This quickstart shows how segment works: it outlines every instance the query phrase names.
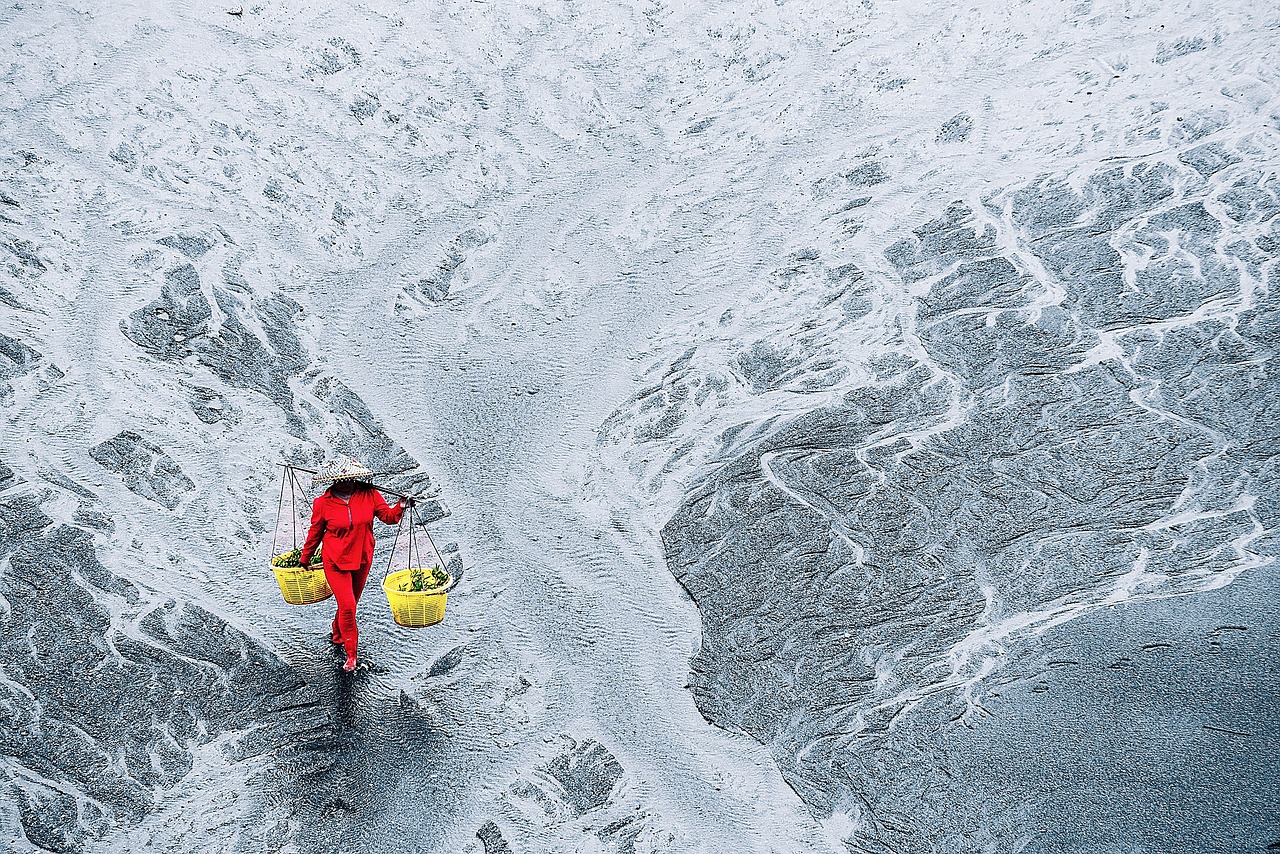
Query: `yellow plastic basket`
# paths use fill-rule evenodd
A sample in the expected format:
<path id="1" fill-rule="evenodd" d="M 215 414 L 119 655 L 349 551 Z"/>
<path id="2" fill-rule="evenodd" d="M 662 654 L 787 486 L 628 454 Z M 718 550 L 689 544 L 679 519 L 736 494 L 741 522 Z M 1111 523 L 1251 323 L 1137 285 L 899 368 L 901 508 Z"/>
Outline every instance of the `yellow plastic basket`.
<path id="1" fill-rule="evenodd" d="M 280 567 L 272 566 L 276 581 L 286 601 L 293 605 L 304 605 L 316 603 L 332 597 L 332 592 L 328 584 L 322 567 L 305 568 L 299 567 Z"/>
<path id="2" fill-rule="evenodd" d="M 451 575 L 449 582 L 436 590 L 428 591 L 403 591 L 398 589 L 399 585 L 408 583 L 413 569 L 409 568 L 391 573 L 383 580 L 383 589 L 386 594 L 395 622 L 404 627 L 417 628 L 426 627 L 440 622 L 444 618 L 448 591 L 452 588 L 454 581 Z"/>

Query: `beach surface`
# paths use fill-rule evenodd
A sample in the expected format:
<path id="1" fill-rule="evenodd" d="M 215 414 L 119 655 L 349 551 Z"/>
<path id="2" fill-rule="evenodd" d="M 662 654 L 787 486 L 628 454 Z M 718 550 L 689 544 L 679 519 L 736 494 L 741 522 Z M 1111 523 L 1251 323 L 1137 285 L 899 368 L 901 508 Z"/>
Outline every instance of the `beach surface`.
<path id="1" fill-rule="evenodd" d="M 1280 13 L 1266 3 L 744 3 L 566 2 L 150 4 L 49 1 L 0 9 L 0 745 L 0 848 L 17 852 L 1010 852 L 1259 852 L 1280 847 L 1280 631 L 1275 560 L 1280 550 Z M 377 580 L 408 558 L 384 526 L 360 615 L 362 670 L 347 677 L 327 637 L 333 602 L 297 608 L 282 601 L 268 559 L 301 535 L 279 468 L 353 456 L 418 496 L 442 563 L 461 578 L 442 624 L 414 631 L 394 624 Z"/>

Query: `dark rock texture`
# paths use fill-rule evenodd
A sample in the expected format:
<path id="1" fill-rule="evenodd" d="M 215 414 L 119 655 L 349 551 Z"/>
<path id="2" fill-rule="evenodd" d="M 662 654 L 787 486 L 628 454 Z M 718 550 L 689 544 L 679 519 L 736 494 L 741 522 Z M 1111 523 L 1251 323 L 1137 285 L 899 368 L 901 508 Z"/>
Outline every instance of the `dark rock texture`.
<path id="1" fill-rule="evenodd" d="M 227 416 L 225 399 L 217 392 L 206 387 L 194 386 L 190 391 L 189 399 L 193 411 L 200 420 L 207 424 L 213 424 L 223 420 Z"/>
<path id="2" fill-rule="evenodd" d="M 580 850 L 601 850 L 617 852 L 635 852 L 637 838 L 644 833 L 653 841 L 663 835 L 653 814 L 627 803 L 617 790 L 625 772 L 621 763 L 605 746 L 593 739 L 573 739 L 565 735 L 557 753 L 527 776 L 517 780 L 508 787 L 507 794 L 510 803 L 519 807 L 526 816 L 537 816 L 537 823 L 545 828 L 556 829 L 569 839 L 583 832 L 593 833 L 595 839 L 579 839 Z M 527 690 L 531 683 L 522 678 L 517 691 Z M 658 843 L 652 850 L 668 850 Z M 670 834 L 666 834 L 665 843 L 673 842 Z"/>
<path id="3" fill-rule="evenodd" d="M 38 247 L 29 241 L 17 238 L 6 241 L 0 242 L 0 247 L 7 251 L 19 267 L 15 268 L 11 263 L 8 268 L 15 273 L 21 272 L 31 275 L 38 275 L 47 271 L 49 266 L 40 258 Z"/>
<path id="4" fill-rule="evenodd" d="M 477 832 L 476 836 L 482 842 L 484 854 L 512 854 L 512 849 L 503 836 L 499 827 L 493 820 L 484 823 Z"/>
<path id="5" fill-rule="evenodd" d="M 40 367 L 43 357 L 40 353 L 17 339 L 0 334 L 0 405 L 6 405 L 12 401 L 13 389 L 10 380 L 32 373 Z"/>
<path id="6" fill-rule="evenodd" d="M 1076 188 L 1048 175 L 989 203 L 1013 225 L 1012 241 L 986 213 L 957 202 L 884 253 L 906 284 L 921 292 L 901 358 L 881 361 L 880 382 L 847 392 L 838 403 L 772 423 L 755 438 L 725 437 L 732 454 L 690 494 L 662 532 L 669 565 L 702 612 L 702 647 L 693 660 L 693 695 L 708 720 L 768 744 L 792 787 L 821 815 L 840 810 L 856 820 L 849 850 L 1016 850 L 1020 832 L 1036 851 L 1105 850 L 1132 842 L 1156 851 L 1163 835 L 1181 850 L 1259 850 L 1272 842 L 1264 805 L 1275 806 L 1276 670 L 1246 656 L 1212 658 L 1183 631 L 1186 652 L 1141 671 L 1084 666 L 1070 698 L 1049 712 L 1035 691 L 1001 703 L 1014 720 L 969 731 L 1012 648 L 1059 643 L 1076 664 L 1133 642 L 1097 611 L 1108 603 L 1129 603 L 1151 641 L 1196 608 L 1213 610 L 1206 591 L 1253 577 L 1280 547 L 1276 456 L 1280 449 L 1278 218 L 1275 176 L 1244 172 L 1210 185 L 1202 179 L 1235 161 L 1228 150 L 1190 149 L 1187 169 L 1147 164 L 1098 171 Z M 739 362 L 754 392 L 766 390 L 790 368 L 771 345 L 750 348 Z M 1262 661 L 1280 654 L 1274 613 L 1254 612 L 1245 646 Z M 1247 737 L 1200 728 L 1226 709 L 1238 710 Z M 955 780 L 930 784 L 940 751 L 960 751 Z M 671 399 L 651 416 L 681 423 L 688 402 Z M 1264 751 L 1250 760 L 1226 738 L 1250 739 Z M 1006 773 L 1018 777 L 1037 793 L 1000 791 Z M 1240 703 L 1223 705 L 1222 689 L 1238 678 Z M 1268 287 L 1244 291 L 1242 269 Z M 1142 703 L 1142 717 L 1125 721 L 1126 703 Z M 981 794 L 968 790 L 975 777 L 990 783 Z M 1198 779 L 1216 781 L 1192 797 Z M 1057 738 L 1063 747 L 1029 750 Z"/>
<path id="7" fill-rule="evenodd" d="M 947 143 L 956 143 L 966 141 L 973 130 L 973 122 L 970 116 L 964 112 L 954 116 L 943 124 L 938 133 L 936 138 L 938 142 Z"/>
<path id="8" fill-rule="evenodd" d="M 0 459 L 0 490 L 4 490 L 10 487 L 22 482 L 22 479 L 6 464 Z"/>
<path id="9" fill-rule="evenodd" d="M 466 650 L 466 645 L 460 645 L 439 656 L 431 665 L 427 672 L 428 678 L 446 675 L 456 668 L 463 661 L 463 654 Z"/>
<path id="10" fill-rule="evenodd" d="M 1158 45 L 1154 59 L 1156 64 L 1165 64 L 1179 57 L 1204 50 L 1208 47 L 1208 43 L 1204 38 L 1196 36 L 1194 37 L 1183 37 L 1171 43 L 1162 42 Z"/>
<path id="11" fill-rule="evenodd" d="M 845 770 L 873 783 L 863 787 L 858 813 L 865 824 L 856 849 L 879 853 L 906 850 L 999 851 L 1074 852 L 1081 851 L 1266 851 L 1279 840 L 1280 754 L 1274 716 L 1280 673 L 1273 663 L 1280 638 L 1270 604 L 1278 591 L 1275 576 L 1255 572 L 1224 588 L 1181 599 L 1133 602 L 1091 612 L 1074 621 L 1050 629 L 1023 647 L 1021 656 L 963 725 L 946 725 L 957 710 L 942 694 L 927 697 L 880 742 L 873 758 L 849 756 Z"/>
<path id="12" fill-rule="evenodd" d="M 87 528 L 95 529 L 109 534 L 115 530 L 114 520 L 106 513 L 92 506 L 81 506 L 76 511 L 72 519 L 77 525 Z"/>
<path id="13" fill-rule="evenodd" d="M 263 328 L 267 343 L 257 336 L 243 318 L 246 308 L 238 297 L 228 290 L 212 289 L 222 319 L 219 328 L 213 328 L 213 307 L 202 286 L 201 277 L 190 263 L 166 271 L 159 297 L 121 322 L 122 332 L 139 347 L 161 360 L 178 361 L 191 356 L 231 386 L 259 392 L 292 415 L 293 394 L 288 381 L 306 364 L 289 325 L 302 307 L 280 295 L 254 301 L 254 321 Z M 239 273 L 229 273 L 234 282 Z"/>
<path id="14" fill-rule="evenodd" d="M 159 240 L 160 244 L 177 251 L 181 253 L 190 259 L 198 259 L 210 250 L 216 244 L 212 239 L 205 237 L 179 234 L 166 237 Z"/>
<path id="15" fill-rule="evenodd" d="M 26 374 L 34 370 L 41 359 L 41 354 L 19 340 L 0 334 L 0 379 L 8 379 Z"/>
<path id="16" fill-rule="evenodd" d="M 120 475 L 130 490 L 171 510 L 177 507 L 184 496 L 195 489 L 195 484 L 161 448 L 134 431 L 123 431 L 116 436 L 90 449 L 90 456 L 105 468 Z"/>
<path id="17" fill-rule="evenodd" d="M 459 271 L 472 252 L 490 242 L 491 236 L 481 227 L 472 227 L 457 235 L 445 248 L 434 269 L 402 294 L 400 306 L 403 306 L 403 299 L 408 298 L 418 302 L 441 303 L 447 300 L 455 281 L 465 274 Z"/>
<path id="18" fill-rule="evenodd" d="M 614 756 L 602 745 L 590 738 L 559 754 L 541 770 L 559 785 L 558 795 L 571 809 L 574 813 L 579 815 L 600 807 L 607 803 L 614 785 L 622 775 L 622 768 Z"/>
<path id="19" fill-rule="evenodd" d="M 222 321 L 216 330 L 211 327 L 213 310 L 196 269 L 188 263 L 168 271 L 159 297 L 121 322 L 122 332 L 139 347 L 161 360 L 176 362 L 192 357 L 232 387 L 260 393 L 282 409 L 291 433 L 305 438 L 309 424 L 322 424 L 326 417 L 307 400 L 297 401 L 291 383 L 306 379 L 319 404 L 326 408 L 336 454 L 356 457 L 375 471 L 403 474 L 417 468 L 418 463 L 389 435 L 361 397 L 337 378 L 312 372 L 302 377 L 311 362 L 294 328 L 302 314 L 302 306 L 278 292 L 255 296 L 247 303 L 238 293 L 252 289 L 233 263 L 222 272 L 229 287 L 211 289 Z M 224 392 L 204 386 L 192 386 L 187 394 L 194 414 L 206 425 L 227 420 L 230 410 Z M 425 489 L 430 479 L 419 473 L 393 483 L 400 488 Z"/>
<path id="20" fill-rule="evenodd" d="M 276 711 L 309 703 L 303 685 L 284 665 L 243 634 L 199 606 L 155 598 L 105 569 L 97 558 L 89 531 L 54 523 L 41 509 L 38 495 L 23 493 L 0 500 L 0 558 L 7 558 L 0 593 L 7 605 L 0 617 L 0 654 L 6 677 L 0 688 L 0 749 L 19 774 L 10 777 L 4 795 L 17 805 L 23 831 L 31 843 L 51 851 L 71 851 L 111 830 L 136 824 L 191 770 L 195 751 L 228 732 L 279 723 Z"/>

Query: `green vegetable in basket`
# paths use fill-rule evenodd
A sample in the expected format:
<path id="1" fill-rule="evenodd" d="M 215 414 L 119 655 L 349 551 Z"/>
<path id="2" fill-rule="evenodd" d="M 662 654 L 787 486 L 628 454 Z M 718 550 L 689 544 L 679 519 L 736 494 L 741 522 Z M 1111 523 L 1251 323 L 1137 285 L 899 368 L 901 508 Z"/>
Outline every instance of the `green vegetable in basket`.
<path id="1" fill-rule="evenodd" d="M 273 557 L 271 561 L 272 566 L 282 568 L 300 568 L 300 563 L 301 549 L 299 548 Z M 311 559 L 311 566 L 315 567 L 323 562 L 318 549 Z"/>
<path id="2" fill-rule="evenodd" d="M 449 583 L 450 575 L 437 565 L 430 569 L 414 568 L 410 569 L 410 578 L 408 582 L 398 586 L 398 590 L 402 592 L 421 592 L 432 591 L 442 587 Z"/>

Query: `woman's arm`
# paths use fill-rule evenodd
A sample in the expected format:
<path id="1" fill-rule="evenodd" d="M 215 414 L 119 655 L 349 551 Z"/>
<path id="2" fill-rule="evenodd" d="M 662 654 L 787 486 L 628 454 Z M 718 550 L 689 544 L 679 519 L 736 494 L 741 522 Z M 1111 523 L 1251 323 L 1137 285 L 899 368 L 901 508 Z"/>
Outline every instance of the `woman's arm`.
<path id="1" fill-rule="evenodd" d="M 389 507 L 380 492 L 373 489 L 374 516 L 387 524 L 395 524 L 399 523 L 407 506 L 406 502 L 402 500 L 394 507 Z"/>
<path id="2" fill-rule="evenodd" d="M 313 503 L 312 510 L 312 522 L 299 559 L 300 566 L 306 568 L 310 566 L 310 560 L 319 546 L 326 527 L 326 523 L 318 508 L 320 497 L 317 497 Z"/>

